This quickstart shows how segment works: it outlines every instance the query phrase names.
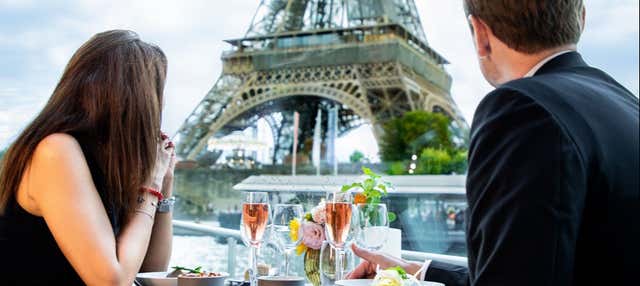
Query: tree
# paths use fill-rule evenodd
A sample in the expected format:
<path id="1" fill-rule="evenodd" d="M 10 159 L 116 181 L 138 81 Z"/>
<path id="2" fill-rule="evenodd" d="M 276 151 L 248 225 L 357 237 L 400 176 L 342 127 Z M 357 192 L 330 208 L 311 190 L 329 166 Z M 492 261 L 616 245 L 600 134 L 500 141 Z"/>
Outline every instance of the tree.
<path id="1" fill-rule="evenodd" d="M 365 154 L 358 150 L 355 150 L 350 156 L 350 162 L 353 163 L 359 163 L 363 162 L 364 159 L 365 161 Z"/>
<path id="2" fill-rule="evenodd" d="M 401 117 L 393 119 L 383 126 L 384 133 L 381 144 L 381 156 L 384 161 L 400 161 L 409 159 L 414 154 L 418 155 L 425 148 L 433 148 L 447 150 L 451 150 L 454 146 L 451 139 L 451 132 L 449 128 L 450 120 L 447 116 L 439 113 L 434 113 L 423 111 L 412 111 L 406 113 Z"/>

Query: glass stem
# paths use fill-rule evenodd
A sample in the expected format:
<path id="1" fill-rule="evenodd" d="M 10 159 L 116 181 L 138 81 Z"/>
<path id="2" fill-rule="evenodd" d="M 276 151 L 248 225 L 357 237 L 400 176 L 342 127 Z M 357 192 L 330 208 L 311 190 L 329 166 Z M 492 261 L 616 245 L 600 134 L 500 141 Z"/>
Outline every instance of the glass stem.
<path id="1" fill-rule="evenodd" d="M 344 252 L 342 248 L 336 248 L 337 255 L 335 265 L 335 281 L 343 280 L 343 262 Z"/>
<path id="2" fill-rule="evenodd" d="M 249 277 L 250 283 L 251 286 L 257 286 L 258 284 L 257 278 L 258 274 L 257 265 L 257 247 L 252 246 L 251 249 L 251 269 Z"/>
<path id="3" fill-rule="evenodd" d="M 285 249 L 284 253 L 285 263 L 285 276 L 289 277 L 289 258 L 291 251 L 290 249 Z"/>

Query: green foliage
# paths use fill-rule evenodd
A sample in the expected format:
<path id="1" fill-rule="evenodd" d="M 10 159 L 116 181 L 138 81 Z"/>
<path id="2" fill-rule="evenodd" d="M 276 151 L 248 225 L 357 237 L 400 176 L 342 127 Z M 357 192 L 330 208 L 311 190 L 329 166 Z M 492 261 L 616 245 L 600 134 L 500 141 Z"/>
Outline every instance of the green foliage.
<path id="1" fill-rule="evenodd" d="M 389 163 L 387 172 L 391 175 L 403 175 L 407 173 L 407 168 L 408 164 L 402 161 L 395 161 L 397 162 L 393 162 Z"/>
<path id="2" fill-rule="evenodd" d="M 432 175 L 447 174 L 464 174 L 467 169 L 467 150 L 449 150 L 430 148 L 426 148 L 421 152 L 416 164 L 416 168 L 414 174 L 428 174 Z M 410 161 L 407 160 L 403 161 L 390 162 L 388 171 L 390 175 L 404 175 L 408 174 L 408 168 Z"/>
<path id="3" fill-rule="evenodd" d="M 388 189 L 392 188 L 392 184 L 388 181 L 384 180 L 370 169 L 366 167 L 362 167 L 362 171 L 368 177 L 362 182 L 356 182 L 349 185 L 344 185 L 340 191 L 345 192 L 354 188 L 358 188 L 362 190 L 362 194 L 365 196 L 367 205 L 376 205 L 380 203 L 383 196 L 386 196 L 388 193 Z M 389 222 L 393 221 L 398 217 L 394 214 L 389 211 Z"/>
<path id="4" fill-rule="evenodd" d="M 356 182 L 349 185 L 344 185 L 340 191 L 345 192 L 354 188 L 359 188 L 363 191 L 363 195 L 367 198 L 367 203 L 379 203 L 380 199 L 383 195 L 387 195 L 387 188 L 392 186 L 389 182 L 382 180 L 380 176 L 376 174 L 370 169 L 366 167 L 362 167 L 362 170 L 365 175 L 369 177 L 362 182 Z"/>
<path id="5" fill-rule="evenodd" d="M 390 120 L 383 128 L 384 132 L 381 144 L 381 156 L 384 161 L 388 162 L 406 160 L 413 154 L 417 154 L 421 150 L 428 147 L 448 150 L 454 147 L 451 138 L 451 132 L 449 128 L 450 123 L 450 119 L 442 114 L 423 111 L 412 111 L 406 113 L 401 117 Z"/>
<path id="6" fill-rule="evenodd" d="M 454 172 L 458 174 L 462 174 L 466 172 L 468 167 L 468 151 L 466 150 L 458 150 L 453 154 L 452 159 L 451 166 L 452 172 Z"/>
<path id="7" fill-rule="evenodd" d="M 448 174 L 450 169 L 451 157 L 446 151 L 440 149 L 426 148 L 422 152 L 419 158 L 418 164 L 418 168 L 416 169 L 416 173 L 423 174 Z"/>
<path id="8" fill-rule="evenodd" d="M 350 162 L 353 163 L 360 163 L 364 161 L 365 159 L 365 154 L 358 150 L 355 150 L 350 156 Z"/>
<path id="9" fill-rule="evenodd" d="M 6 152 L 6 148 L 5 150 L 0 150 L 0 160 L 1 160 Z"/>

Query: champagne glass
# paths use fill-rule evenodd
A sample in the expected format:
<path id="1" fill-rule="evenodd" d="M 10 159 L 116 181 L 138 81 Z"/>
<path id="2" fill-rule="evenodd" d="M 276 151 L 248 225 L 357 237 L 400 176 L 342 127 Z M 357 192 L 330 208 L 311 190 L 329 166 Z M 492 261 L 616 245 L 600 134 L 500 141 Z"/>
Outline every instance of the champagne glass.
<path id="1" fill-rule="evenodd" d="M 337 251 L 326 241 L 324 241 L 321 248 L 320 255 L 319 269 L 320 273 L 320 277 L 321 285 L 335 285 L 336 279 L 335 279 L 337 270 L 343 273 L 348 273 L 354 269 L 355 265 L 354 265 L 356 258 L 352 251 L 347 246 L 345 249 L 345 255 L 342 264 L 342 269 L 340 270 L 336 268 Z"/>
<path id="2" fill-rule="evenodd" d="M 326 217 L 325 230 L 327 239 L 331 245 L 336 249 L 337 256 L 335 269 L 343 269 L 342 265 L 343 261 L 345 244 L 349 235 L 349 231 L 351 223 L 352 211 L 352 197 L 350 193 L 346 192 L 335 192 L 327 194 L 326 203 Z M 335 276 L 336 274 L 335 281 L 342 280 L 342 271 L 336 271 Z"/>
<path id="3" fill-rule="evenodd" d="M 302 238 L 300 231 L 293 232 L 290 226 L 293 221 L 297 221 L 298 225 L 300 224 L 303 216 L 303 209 L 302 205 L 296 204 L 276 204 L 274 207 L 274 215 L 272 221 L 272 232 L 278 244 L 283 250 L 285 258 L 285 276 L 289 276 L 289 258 L 291 253 L 300 242 Z"/>
<path id="4" fill-rule="evenodd" d="M 248 192 L 244 194 L 242 218 L 242 229 L 243 240 L 251 250 L 251 261 L 250 282 L 251 286 L 257 286 L 257 252 L 263 241 L 265 232 L 269 217 L 269 213 L 268 194 L 263 192 Z"/>
<path id="5" fill-rule="evenodd" d="M 376 251 L 381 249 L 387 241 L 389 226 L 389 222 L 387 208 L 386 204 L 381 204 L 361 203 L 356 206 L 357 226 L 356 242 L 358 246 L 369 250 Z"/>

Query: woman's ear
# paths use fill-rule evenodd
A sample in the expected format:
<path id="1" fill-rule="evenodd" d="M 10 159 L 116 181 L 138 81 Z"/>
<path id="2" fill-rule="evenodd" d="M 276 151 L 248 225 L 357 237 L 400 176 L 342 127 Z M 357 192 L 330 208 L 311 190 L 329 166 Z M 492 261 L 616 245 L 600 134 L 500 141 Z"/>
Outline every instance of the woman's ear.
<path id="1" fill-rule="evenodd" d="M 491 46 L 489 38 L 489 27 L 481 20 L 472 15 L 469 16 L 469 21 L 472 28 L 472 35 L 475 46 L 479 58 L 485 58 L 490 56 L 491 52 Z"/>

